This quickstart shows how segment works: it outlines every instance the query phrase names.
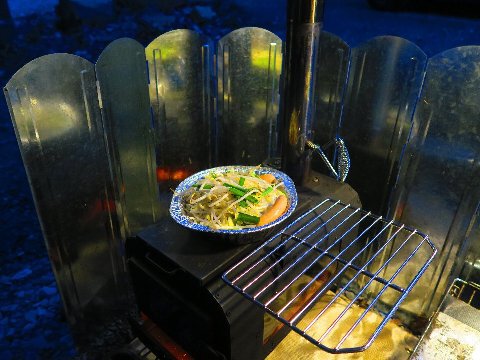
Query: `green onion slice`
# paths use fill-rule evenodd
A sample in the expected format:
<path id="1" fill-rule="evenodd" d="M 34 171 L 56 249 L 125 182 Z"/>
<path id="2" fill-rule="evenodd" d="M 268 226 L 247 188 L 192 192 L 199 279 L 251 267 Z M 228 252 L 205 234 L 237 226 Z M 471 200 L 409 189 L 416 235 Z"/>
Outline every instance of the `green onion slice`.
<path id="1" fill-rule="evenodd" d="M 261 196 L 265 196 L 269 194 L 269 193 L 273 191 L 273 188 L 274 187 L 270 186 L 264 190 L 261 194 Z"/>
<path id="2" fill-rule="evenodd" d="M 213 187 L 213 185 L 207 184 L 205 184 L 202 189 L 207 189 L 205 190 L 212 189 Z M 192 185 L 192 186 L 198 189 L 200 189 L 201 186 L 203 186 L 199 184 L 196 184 Z"/>
<path id="3" fill-rule="evenodd" d="M 229 187 L 228 189 L 232 194 L 240 197 L 245 195 L 245 192 L 242 191 L 235 188 Z"/>
<path id="4" fill-rule="evenodd" d="M 246 193 L 236 188 L 230 187 L 228 187 L 228 190 L 234 195 L 240 197 L 244 196 Z M 253 196 L 251 195 L 250 195 L 245 198 L 245 199 L 255 204 L 259 202 L 259 200 Z"/>
<path id="5" fill-rule="evenodd" d="M 248 189 L 246 189 L 243 187 L 236 185 L 227 183 L 223 183 L 224 186 L 229 188 L 233 188 L 241 191 L 245 193 L 248 192 Z"/>
<path id="6" fill-rule="evenodd" d="M 256 216 L 250 215 L 243 213 L 239 212 L 238 214 L 237 221 L 243 222 L 245 224 L 258 224 L 258 223 L 260 220 L 260 218 Z"/>

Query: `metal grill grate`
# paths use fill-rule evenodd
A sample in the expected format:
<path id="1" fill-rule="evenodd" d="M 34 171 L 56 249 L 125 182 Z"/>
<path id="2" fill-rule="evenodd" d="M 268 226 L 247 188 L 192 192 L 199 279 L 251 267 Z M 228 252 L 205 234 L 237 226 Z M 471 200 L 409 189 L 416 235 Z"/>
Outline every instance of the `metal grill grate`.
<path id="1" fill-rule="evenodd" d="M 432 261 L 436 251 L 428 236 L 418 231 L 333 200 L 327 199 L 305 213 L 234 266 L 223 275 L 223 280 L 271 315 L 320 348 L 331 353 L 343 353 L 363 351 L 370 346 Z"/>

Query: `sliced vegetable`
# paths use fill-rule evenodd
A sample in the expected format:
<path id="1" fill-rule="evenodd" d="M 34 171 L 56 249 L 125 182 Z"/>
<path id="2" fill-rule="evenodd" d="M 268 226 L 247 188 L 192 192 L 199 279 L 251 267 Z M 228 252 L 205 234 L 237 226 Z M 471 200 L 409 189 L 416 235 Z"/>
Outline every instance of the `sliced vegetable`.
<path id="1" fill-rule="evenodd" d="M 213 185 L 207 184 L 205 184 L 202 189 L 204 189 L 208 190 L 213 188 Z M 198 189 L 201 189 L 199 188 L 203 185 L 197 184 L 196 184 L 192 185 L 192 186 Z"/>
<path id="2" fill-rule="evenodd" d="M 259 223 L 260 219 L 259 217 L 239 212 L 238 214 L 237 221 L 243 222 L 245 224 L 250 224 L 254 225 L 258 223 Z"/>
<path id="3" fill-rule="evenodd" d="M 246 201 L 247 200 L 255 204 L 256 204 L 260 201 L 257 198 L 251 195 L 250 195 L 246 197 Z"/>
<path id="4" fill-rule="evenodd" d="M 258 177 L 265 181 L 269 183 L 273 183 L 276 179 L 272 174 L 270 174 L 266 173 L 268 174 L 263 174 Z"/>
<path id="5" fill-rule="evenodd" d="M 275 202 L 260 218 L 258 225 L 261 226 L 272 222 L 279 218 L 285 211 L 287 208 L 287 197 L 284 195 L 280 195 Z"/>
<path id="6" fill-rule="evenodd" d="M 245 178 L 244 177 L 240 177 L 239 181 L 239 185 L 242 186 L 243 186 L 245 182 Z"/>
<path id="7" fill-rule="evenodd" d="M 245 192 L 242 191 L 232 187 L 229 187 L 228 189 L 232 194 L 237 196 L 240 197 L 245 195 Z"/>
<path id="8" fill-rule="evenodd" d="M 230 192 L 234 195 L 240 197 L 244 196 L 247 193 L 243 191 L 242 191 L 237 188 L 233 187 L 229 187 L 227 186 Z M 245 198 L 245 199 L 255 204 L 259 202 L 259 200 L 253 196 L 251 195 L 250 195 Z"/>
<path id="9" fill-rule="evenodd" d="M 273 191 L 273 187 L 271 186 L 268 187 L 268 188 L 264 190 L 261 194 L 261 196 L 265 196 L 269 194 L 269 193 Z"/>
<path id="10" fill-rule="evenodd" d="M 228 183 L 223 183 L 223 185 L 230 188 L 234 188 L 241 191 L 245 193 L 248 192 L 248 189 L 244 188 L 244 187 Z"/>

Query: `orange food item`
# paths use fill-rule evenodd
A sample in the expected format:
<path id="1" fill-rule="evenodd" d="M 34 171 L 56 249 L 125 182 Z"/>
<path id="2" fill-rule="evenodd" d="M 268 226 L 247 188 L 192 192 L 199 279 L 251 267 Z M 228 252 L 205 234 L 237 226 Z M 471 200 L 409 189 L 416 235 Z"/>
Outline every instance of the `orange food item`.
<path id="1" fill-rule="evenodd" d="M 275 178 L 272 174 L 263 174 L 258 177 L 269 183 L 273 183 L 276 179 Z"/>
<path id="2" fill-rule="evenodd" d="M 261 216 L 258 225 L 259 226 L 265 225 L 272 222 L 278 218 L 286 211 L 287 207 L 287 197 L 284 195 L 280 195 L 276 200 L 274 204 Z"/>

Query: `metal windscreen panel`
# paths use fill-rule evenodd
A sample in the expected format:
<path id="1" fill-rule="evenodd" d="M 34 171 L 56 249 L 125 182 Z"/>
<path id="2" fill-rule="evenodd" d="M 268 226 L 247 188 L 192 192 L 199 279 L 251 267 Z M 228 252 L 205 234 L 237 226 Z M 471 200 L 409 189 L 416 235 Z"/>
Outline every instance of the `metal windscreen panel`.
<path id="1" fill-rule="evenodd" d="M 480 142 L 480 104 L 478 100 L 480 96 L 480 46 L 468 46 L 448 50 L 429 59 L 424 87 L 415 114 L 414 120 L 417 125 L 402 165 L 407 175 L 406 181 L 398 188 L 395 199 L 395 217 L 401 221 L 420 227 L 429 229 L 432 241 L 439 249 L 439 256 L 418 286 L 414 293 L 417 298 L 422 300 L 421 304 L 427 315 L 433 313 L 450 283 L 455 261 L 462 262 L 461 250 L 469 244 L 463 244 L 466 233 L 471 243 L 479 240 L 473 238 L 478 215 L 478 185 Z M 479 254 L 471 254 L 472 260 L 478 259 Z"/>
<path id="2" fill-rule="evenodd" d="M 469 194 L 469 200 L 467 203 L 471 210 L 476 207 L 476 210 L 467 229 L 465 239 L 460 253 L 457 257 L 458 259 L 463 260 L 456 263 L 456 268 L 451 272 L 453 277 L 458 274 L 461 279 L 478 284 L 480 283 L 480 241 L 477 239 L 480 239 L 480 209 L 478 199 L 480 199 L 480 188 L 477 180 L 480 176 L 480 168 L 478 160 L 475 166 L 475 173 L 472 177 L 471 185 L 465 190 L 465 194 Z M 458 216 L 461 216 L 462 211 L 457 211 Z"/>
<path id="3" fill-rule="evenodd" d="M 124 38 L 114 41 L 101 54 L 96 64 L 96 72 L 99 86 L 105 135 L 109 148 L 109 158 L 113 172 L 117 205 L 116 209 L 122 226 L 124 237 L 133 235 L 143 228 L 155 222 L 160 213 L 156 175 L 155 152 L 148 86 L 145 52 L 144 47 L 139 43 L 131 39 Z"/>
<path id="4" fill-rule="evenodd" d="M 258 28 L 243 28 L 234 31 L 219 40 L 217 50 L 218 86 L 217 109 L 217 125 L 216 129 L 217 145 L 215 153 L 215 160 L 220 165 L 258 165 L 270 157 L 278 155 L 278 123 L 279 81 L 282 65 L 282 41 L 278 36 L 266 30 Z"/>
<path id="5" fill-rule="evenodd" d="M 329 159 L 333 159 L 335 155 L 334 139 L 337 137 L 343 108 L 343 100 L 348 76 L 350 49 L 348 45 L 340 38 L 328 32 L 321 32 L 316 67 L 315 94 L 315 111 L 313 123 L 313 142 L 319 145 L 323 148 Z M 315 155 L 312 158 L 312 168 L 316 171 L 326 174 L 330 174 L 329 168 L 325 165 L 319 156 Z"/>
<path id="6" fill-rule="evenodd" d="M 155 130 L 157 176 L 161 190 L 168 191 L 186 177 L 200 170 L 208 168 L 212 164 L 211 153 L 211 127 L 213 98 L 211 93 L 212 77 L 212 47 L 209 40 L 192 31 L 182 29 L 168 32 L 156 38 L 146 48 L 146 56 L 148 63 L 150 97 Z"/>
<path id="7" fill-rule="evenodd" d="M 67 54 L 55 54 L 38 58 L 27 64 L 15 74 L 4 88 L 22 157 L 28 176 L 45 241 L 69 322 L 79 329 L 106 321 L 120 306 L 124 291 L 124 269 L 121 257 L 121 241 L 114 212 L 115 206 L 99 108 L 93 64 L 80 57 Z"/>
<path id="8" fill-rule="evenodd" d="M 387 203 L 398 174 L 398 162 L 409 135 L 412 124 L 412 117 L 421 87 L 427 58 L 424 52 L 414 44 L 404 39 L 390 36 L 383 36 L 371 40 L 352 49 L 350 71 L 344 109 L 345 109 L 340 131 L 349 149 L 352 164 L 348 181 L 359 193 L 364 208 L 380 214 L 385 214 L 388 210 Z"/>

